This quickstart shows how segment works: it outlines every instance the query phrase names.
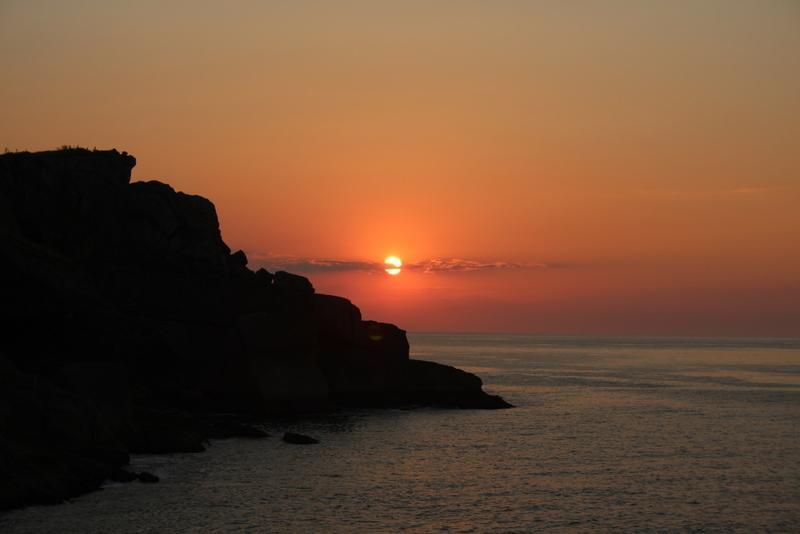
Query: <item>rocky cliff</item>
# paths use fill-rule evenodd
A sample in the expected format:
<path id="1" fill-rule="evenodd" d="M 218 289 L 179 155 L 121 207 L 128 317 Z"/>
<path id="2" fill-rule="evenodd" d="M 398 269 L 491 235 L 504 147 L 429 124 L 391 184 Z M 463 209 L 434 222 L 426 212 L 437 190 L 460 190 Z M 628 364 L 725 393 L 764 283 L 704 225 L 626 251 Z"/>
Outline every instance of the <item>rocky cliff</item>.
<path id="1" fill-rule="evenodd" d="M 196 415 L 222 411 L 257 414 L 295 413 L 346 406 L 438 405 L 471 408 L 503 408 L 509 404 L 482 391 L 479 377 L 436 363 L 411 360 L 405 332 L 393 325 L 363 320 L 359 309 L 344 298 L 317 294 L 308 279 L 285 272 L 251 271 L 243 251 L 232 253 L 222 239 L 214 204 L 201 197 L 181 193 L 160 182 L 129 182 L 135 159 L 126 153 L 69 149 L 49 152 L 0 155 L 0 324 L 0 508 L 61 499 L 95 487 L 127 461 L 127 453 L 202 450 L 202 440 L 210 435 L 225 435 L 230 425 Z"/>

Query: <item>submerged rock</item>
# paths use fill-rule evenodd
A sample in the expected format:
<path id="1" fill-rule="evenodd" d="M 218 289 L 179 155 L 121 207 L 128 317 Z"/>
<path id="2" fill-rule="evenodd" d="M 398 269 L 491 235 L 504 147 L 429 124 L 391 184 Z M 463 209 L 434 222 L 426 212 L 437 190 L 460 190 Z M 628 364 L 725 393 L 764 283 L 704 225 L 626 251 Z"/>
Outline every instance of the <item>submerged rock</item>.
<path id="1" fill-rule="evenodd" d="M 306 435 L 289 432 L 285 432 L 282 438 L 284 442 L 292 444 L 318 444 L 319 440 Z"/>
<path id="2" fill-rule="evenodd" d="M 119 468 L 114 471 L 111 476 L 111 480 L 116 482 L 127 483 L 138 479 L 139 475 L 128 471 L 124 469 Z"/>
<path id="3" fill-rule="evenodd" d="M 253 439 L 259 439 L 269 437 L 269 434 L 260 428 L 252 425 L 240 423 L 233 421 L 218 421 L 211 424 L 211 428 L 208 433 L 208 437 L 214 439 L 226 439 L 235 437 Z"/>

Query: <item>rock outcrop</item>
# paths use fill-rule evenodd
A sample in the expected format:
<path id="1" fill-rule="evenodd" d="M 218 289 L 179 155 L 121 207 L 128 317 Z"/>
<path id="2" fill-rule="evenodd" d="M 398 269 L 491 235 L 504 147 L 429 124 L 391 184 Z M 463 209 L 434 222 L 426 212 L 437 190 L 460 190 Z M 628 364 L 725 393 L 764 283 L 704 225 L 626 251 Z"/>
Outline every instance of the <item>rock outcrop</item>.
<path id="1" fill-rule="evenodd" d="M 363 320 L 357 307 L 344 298 L 317 294 L 308 278 L 284 272 L 251 271 L 244 251 L 232 252 L 222 239 L 215 208 L 207 199 L 174 191 L 169 185 L 154 181 L 129 183 L 135 159 L 126 153 L 71 149 L 48 152 L 0 155 L 0 320 L 3 324 L 0 351 L 0 509 L 35 502 L 54 502 L 90 489 L 126 464 L 129 452 L 199 451 L 215 426 L 195 414 L 226 411 L 256 414 L 282 414 L 349 406 L 436 405 L 477 408 L 503 408 L 509 404 L 482 391 L 480 378 L 445 365 L 411 360 L 405 332 L 393 325 Z"/>

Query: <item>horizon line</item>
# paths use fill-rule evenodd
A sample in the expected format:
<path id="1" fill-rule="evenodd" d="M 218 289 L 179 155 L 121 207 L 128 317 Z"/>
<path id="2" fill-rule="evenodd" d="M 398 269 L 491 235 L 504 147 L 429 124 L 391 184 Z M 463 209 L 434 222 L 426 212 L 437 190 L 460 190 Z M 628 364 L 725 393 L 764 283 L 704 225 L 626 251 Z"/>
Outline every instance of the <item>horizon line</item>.
<path id="1" fill-rule="evenodd" d="M 669 339 L 717 339 L 740 340 L 775 340 L 800 342 L 800 337 L 784 336 L 732 335 L 721 334 L 717 335 L 694 335 L 672 334 L 605 334 L 538 332 L 524 331 L 435 331 L 405 330 L 409 334 L 438 335 L 503 335 L 551 337 L 601 338 L 612 339 L 652 339 L 656 338 Z"/>

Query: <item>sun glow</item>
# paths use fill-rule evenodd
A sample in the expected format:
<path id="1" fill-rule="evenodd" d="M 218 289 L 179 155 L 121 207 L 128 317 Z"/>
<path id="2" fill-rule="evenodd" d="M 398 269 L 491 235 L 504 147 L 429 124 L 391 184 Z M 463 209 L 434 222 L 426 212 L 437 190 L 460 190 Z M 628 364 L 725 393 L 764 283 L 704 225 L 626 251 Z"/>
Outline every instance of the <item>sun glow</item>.
<path id="1" fill-rule="evenodd" d="M 402 261 L 399 257 L 395 256 L 390 256 L 385 258 L 384 262 L 387 267 L 385 270 L 388 274 L 394 276 L 398 275 L 401 271 Z"/>

